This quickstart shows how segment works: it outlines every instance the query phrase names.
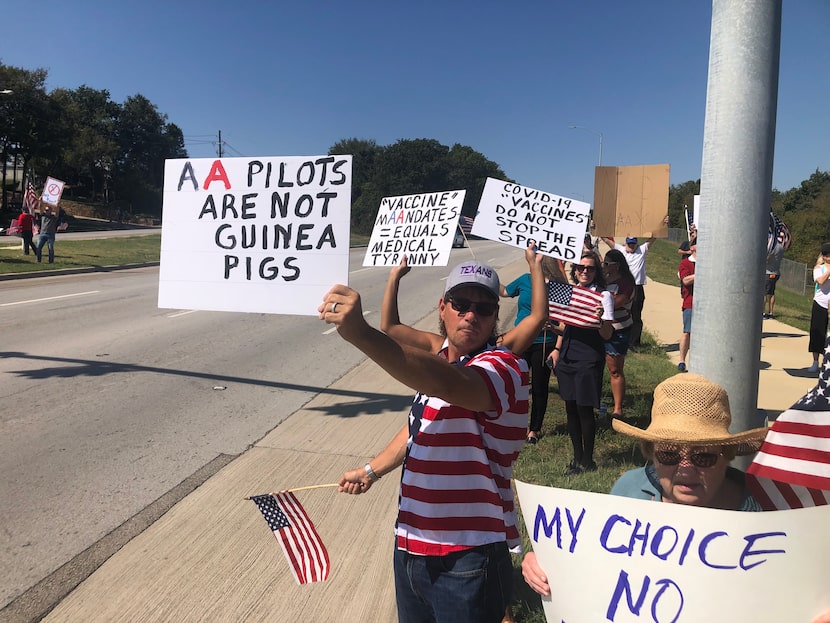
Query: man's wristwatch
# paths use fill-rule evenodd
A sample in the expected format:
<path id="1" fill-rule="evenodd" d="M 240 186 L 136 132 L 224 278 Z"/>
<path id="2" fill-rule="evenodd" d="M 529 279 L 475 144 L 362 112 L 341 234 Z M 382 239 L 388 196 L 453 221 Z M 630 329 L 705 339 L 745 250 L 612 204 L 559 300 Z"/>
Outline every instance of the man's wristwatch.
<path id="1" fill-rule="evenodd" d="M 368 462 L 364 467 L 366 474 L 370 480 L 370 481 L 374 482 L 380 479 L 380 475 L 379 477 Z"/>

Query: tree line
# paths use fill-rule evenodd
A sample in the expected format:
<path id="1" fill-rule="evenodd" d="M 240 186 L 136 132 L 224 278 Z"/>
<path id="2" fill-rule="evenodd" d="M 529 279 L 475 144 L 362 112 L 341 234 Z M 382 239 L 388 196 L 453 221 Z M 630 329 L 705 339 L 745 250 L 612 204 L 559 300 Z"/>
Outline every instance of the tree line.
<path id="1" fill-rule="evenodd" d="M 830 172 L 817 170 L 798 186 L 786 191 L 772 190 L 770 209 L 789 227 L 792 237 L 792 245 L 785 253 L 785 258 L 812 266 L 815 262 L 822 244 L 830 241 Z M 684 206 L 693 206 L 694 196 L 700 193 L 700 179 L 671 186 L 669 194 L 669 227 L 685 228 Z M 744 234 L 736 232 L 736 237 Z"/>
<path id="2" fill-rule="evenodd" d="M 112 101 L 108 91 L 82 86 L 75 89 L 60 88 L 46 93 L 46 69 L 27 70 L 0 64 L 0 90 L 7 89 L 12 93 L 0 95 L 0 151 L 7 166 L 19 161 L 41 184 L 47 175 L 66 181 L 70 198 L 105 203 L 120 199 L 129 203 L 134 211 L 158 217 L 161 213 L 164 159 L 187 157 L 182 130 L 145 97 L 137 93 L 120 104 Z M 372 140 L 353 138 L 337 141 L 327 153 L 353 155 L 351 228 L 355 233 L 370 234 L 381 197 L 466 189 L 462 214 L 474 216 L 487 176 L 513 182 L 497 164 L 467 145 L 456 144 L 450 148 L 433 139 L 403 139 L 385 147 Z M 812 265 L 822 243 L 830 240 L 830 173 L 817 170 L 798 187 L 783 192 L 772 190 L 772 209 L 790 228 L 794 242 L 785 257 Z M 693 206 L 693 196 L 700 193 L 700 179 L 670 186 L 668 211 L 671 227 L 685 227 L 684 206 Z"/>
<path id="3" fill-rule="evenodd" d="M 10 172 L 22 167 L 37 186 L 50 176 L 67 182 L 67 197 L 103 203 L 119 200 L 129 203 L 133 212 L 160 215 L 165 159 L 187 157 L 181 129 L 166 118 L 149 99 L 139 94 L 127 97 L 122 103 L 113 102 L 107 90 L 99 90 L 83 85 L 75 89 L 57 88 L 48 93 L 45 86 L 48 73 L 45 69 L 28 70 L 0 63 L 0 89 L 7 91 L 0 96 L 0 149 L 7 185 L 15 176 Z"/>

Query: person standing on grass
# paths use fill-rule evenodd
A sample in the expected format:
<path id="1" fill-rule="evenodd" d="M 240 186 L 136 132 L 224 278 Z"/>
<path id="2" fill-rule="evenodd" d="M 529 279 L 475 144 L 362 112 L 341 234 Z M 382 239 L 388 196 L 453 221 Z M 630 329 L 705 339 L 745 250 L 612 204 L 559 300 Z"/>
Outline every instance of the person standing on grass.
<path id="1" fill-rule="evenodd" d="M 561 330 L 557 322 L 546 321 L 541 332 L 535 338 L 532 344 L 520 354 L 529 365 L 531 376 L 531 398 L 530 415 L 526 442 L 531 445 L 537 443 L 547 408 L 551 370 L 547 363 Z M 530 273 L 524 273 L 509 284 L 501 287 L 501 297 L 518 297 L 515 325 L 519 326 L 525 319 L 531 316 L 533 284 Z M 558 259 L 544 255 L 541 260 L 541 267 L 544 278 L 545 288 L 550 281 L 568 282 Z M 547 312 L 547 300 L 545 300 L 545 315 Z"/>
<path id="2" fill-rule="evenodd" d="M 35 247 L 35 254 L 39 263 L 42 261 L 42 249 L 45 244 L 48 248 L 48 263 L 54 263 L 54 258 L 55 238 L 59 222 L 59 216 L 55 207 L 48 204 L 42 204 L 42 208 L 40 228 Z"/>
<path id="3" fill-rule="evenodd" d="M 338 333 L 396 379 L 417 391 L 408 420 L 384 450 L 362 467 L 344 472 L 339 482 L 339 491 L 355 495 L 368 491 L 376 480 L 402 465 L 398 518 L 395 529 L 394 575 L 399 623 L 441 622 L 464 623 L 502 623 L 512 596 L 512 569 L 510 548 L 521 544 L 511 482 L 513 465 L 525 441 L 529 391 L 528 369 L 524 360 L 505 348 L 496 346 L 500 282 L 494 268 L 472 259 L 453 267 L 438 305 L 442 342 L 436 353 L 430 333 L 399 325 L 396 338 L 370 327 L 363 316 L 360 294 L 344 285 L 334 285 L 318 309 L 321 320 L 336 325 Z M 526 348 L 541 328 L 541 321 L 530 333 Z M 541 271 L 534 260 L 532 269 L 541 281 Z"/>
<path id="4" fill-rule="evenodd" d="M 819 372 L 819 355 L 823 352 L 824 344 L 827 336 L 828 320 L 828 307 L 830 303 L 830 243 L 824 243 L 813 270 L 813 276 L 815 287 L 811 313 L 808 348 L 813 358 L 813 363 L 807 371 L 814 374 Z"/>
<path id="5" fill-rule="evenodd" d="M 560 395 L 565 404 L 568 434 L 572 443 L 574 456 L 566 471 L 565 475 L 578 475 L 588 471 L 596 471 L 597 467 L 593 455 L 596 432 L 596 423 L 594 410 L 599 408 L 605 359 L 605 342 L 612 334 L 613 305 L 608 294 L 607 309 L 599 308 L 597 312 L 601 322 L 599 327 L 588 328 L 573 326 L 566 326 L 551 355 L 554 371 L 557 377 Z M 574 288 L 585 288 L 601 292 L 605 290 L 605 281 L 598 255 L 592 252 L 583 253 L 579 262 L 571 265 L 571 277 L 576 284 Z"/>
<path id="6" fill-rule="evenodd" d="M 696 260 L 696 240 L 690 246 L 690 255 L 681 260 L 678 273 L 681 285 L 681 294 L 682 302 L 681 306 L 683 327 L 679 343 L 679 354 L 680 360 L 677 367 L 680 372 L 687 372 L 686 358 L 690 347 L 690 338 L 692 323 L 692 311 L 694 287 Z"/>
<path id="7" fill-rule="evenodd" d="M 623 405 L 626 384 L 624 372 L 625 357 L 628 351 L 631 330 L 633 323 L 631 312 L 635 289 L 634 278 L 622 253 L 613 248 L 606 255 L 602 264 L 608 291 L 614 296 L 614 320 L 612 321 L 613 333 L 610 339 L 605 342 L 605 360 L 610 376 L 610 382 L 614 403 L 612 418 L 621 418 L 623 413 Z"/>
<path id="8" fill-rule="evenodd" d="M 37 255 L 37 250 L 33 242 L 33 228 L 34 220 L 32 216 L 24 206 L 18 218 L 18 224 L 21 230 L 21 236 L 23 243 L 23 251 L 24 255 L 29 255 L 29 248 Z"/>
<path id="9" fill-rule="evenodd" d="M 781 242 L 769 240 L 775 243 L 767 256 L 765 271 L 765 302 L 767 307 L 766 312 L 762 314 L 764 319 L 774 319 L 774 314 L 775 296 L 776 284 L 780 277 L 780 269 L 784 252 L 784 248 Z"/>
<path id="10" fill-rule="evenodd" d="M 635 281 L 635 294 L 631 310 L 631 314 L 633 322 L 630 338 L 630 347 L 635 348 L 639 347 L 643 328 L 642 315 L 645 298 L 644 286 L 647 282 L 646 271 L 646 255 L 656 237 L 652 236 L 642 244 L 637 237 L 627 237 L 624 245 L 616 244 L 612 238 L 602 238 L 608 245 L 617 250 L 622 252 L 628 264 Z"/>

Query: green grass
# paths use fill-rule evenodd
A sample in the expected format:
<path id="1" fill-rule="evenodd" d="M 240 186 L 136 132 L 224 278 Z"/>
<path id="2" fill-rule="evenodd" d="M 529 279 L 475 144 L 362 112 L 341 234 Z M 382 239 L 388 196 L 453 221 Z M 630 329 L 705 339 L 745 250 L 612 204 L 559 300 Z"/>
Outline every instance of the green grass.
<path id="1" fill-rule="evenodd" d="M 58 269 L 72 269 L 126 265 L 159 261 L 160 249 L 160 234 L 144 236 L 90 240 L 63 240 L 58 233 L 55 245 L 55 263 L 47 264 L 47 247 L 43 246 L 43 262 L 38 264 L 32 251 L 28 256 L 21 253 L 22 246 L 19 238 L 9 238 L 0 241 L 0 274 L 24 273 Z M 8 248 L 7 243 L 16 245 L 12 248 Z"/>

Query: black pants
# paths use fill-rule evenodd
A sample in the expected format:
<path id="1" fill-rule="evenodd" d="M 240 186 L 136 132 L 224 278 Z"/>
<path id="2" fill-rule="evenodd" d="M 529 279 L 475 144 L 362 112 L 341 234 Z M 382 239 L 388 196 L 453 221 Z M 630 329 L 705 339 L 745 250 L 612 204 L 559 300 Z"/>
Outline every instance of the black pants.
<path id="1" fill-rule="evenodd" d="M 639 347 L 643 328 L 642 313 L 644 307 L 645 293 L 643 285 L 636 285 L 631 310 L 631 315 L 633 322 L 630 337 L 630 347 Z"/>
<path id="2" fill-rule="evenodd" d="M 21 235 L 23 242 L 23 251 L 24 255 L 29 255 L 29 251 L 30 247 L 33 252 L 37 253 L 36 248 L 33 242 L 33 235 L 32 231 L 23 231 Z"/>
<path id="3" fill-rule="evenodd" d="M 813 300 L 811 312 L 811 318 L 809 330 L 809 343 L 808 350 L 812 353 L 823 353 L 825 344 L 828 324 L 828 309 L 821 306 Z"/>
<path id="4" fill-rule="evenodd" d="M 545 344 L 537 343 L 532 345 L 524 352 L 523 358 L 527 361 L 531 375 L 531 404 L 528 430 L 538 433 L 541 429 L 547 406 L 551 370 L 545 363 L 556 342 L 555 336 Z"/>

